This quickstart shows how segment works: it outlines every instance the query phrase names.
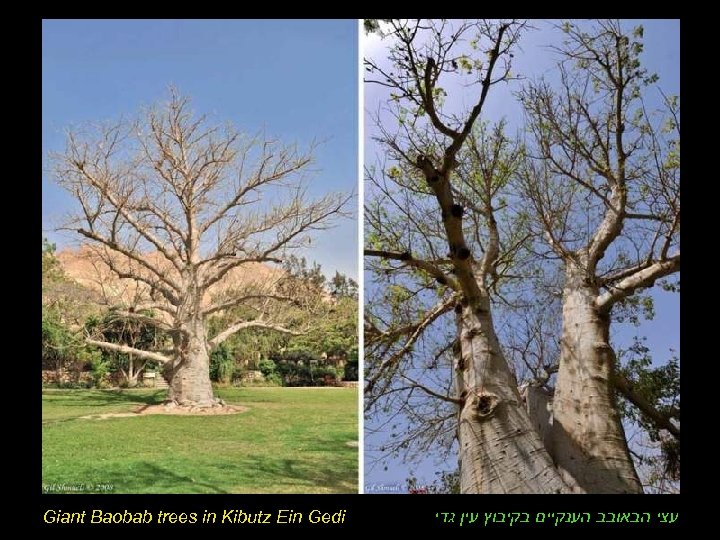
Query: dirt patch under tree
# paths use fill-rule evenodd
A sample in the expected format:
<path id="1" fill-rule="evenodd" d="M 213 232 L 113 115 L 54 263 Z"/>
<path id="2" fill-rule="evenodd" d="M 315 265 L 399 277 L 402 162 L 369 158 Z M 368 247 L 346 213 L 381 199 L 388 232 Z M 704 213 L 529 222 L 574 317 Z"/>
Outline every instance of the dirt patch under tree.
<path id="1" fill-rule="evenodd" d="M 245 412 L 249 410 L 249 408 L 237 405 L 228 405 L 224 404 L 210 407 L 181 406 L 174 402 L 151 405 L 143 405 L 135 408 L 133 412 L 111 413 L 96 414 L 79 417 L 83 419 L 101 419 L 132 417 L 138 417 L 144 415 L 162 414 L 171 415 L 196 415 L 201 416 L 222 415 L 237 414 Z"/>

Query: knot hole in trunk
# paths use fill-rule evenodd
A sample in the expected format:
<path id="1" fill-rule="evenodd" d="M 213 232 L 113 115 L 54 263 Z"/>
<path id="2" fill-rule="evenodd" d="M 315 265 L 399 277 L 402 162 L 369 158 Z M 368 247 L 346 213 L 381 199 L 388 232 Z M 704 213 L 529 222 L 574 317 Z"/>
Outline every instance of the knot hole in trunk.
<path id="1" fill-rule="evenodd" d="M 475 394 L 473 406 L 474 405 L 476 413 L 479 419 L 486 419 L 491 417 L 494 415 L 496 408 L 500 401 L 499 397 L 493 393 L 480 391 Z"/>

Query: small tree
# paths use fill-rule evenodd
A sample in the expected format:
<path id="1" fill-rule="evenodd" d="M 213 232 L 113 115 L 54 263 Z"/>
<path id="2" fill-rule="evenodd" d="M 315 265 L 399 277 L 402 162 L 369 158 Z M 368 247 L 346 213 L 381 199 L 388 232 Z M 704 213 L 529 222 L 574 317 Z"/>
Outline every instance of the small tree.
<path id="1" fill-rule="evenodd" d="M 115 310 L 111 310 L 100 320 L 96 320 L 85 328 L 100 337 L 105 341 L 115 344 L 126 345 L 132 349 L 145 351 L 156 349 L 162 344 L 164 336 L 154 323 L 149 323 L 145 320 L 118 315 Z M 144 370 L 149 360 L 145 358 L 139 358 L 132 351 L 127 353 L 105 350 L 105 355 L 110 360 L 112 369 L 121 372 L 123 383 L 131 387 L 136 386 L 140 375 Z M 149 320 L 153 318 L 153 313 L 149 311 L 138 313 Z"/>
<path id="2" fill-rule="evenodd" d="M 42 257 L 42 359 L 44 368 L 54 368 L 58 377 L 65 367 L 73 366 L 77 378 L 81 369 L 87 362 L 86 345 L 77 335 L 77 330 L 82 327 L 86 320 L 98 310 L 91 305 L 97 300 L 97 295 L 92 291 L 67 278 L 55 254 L 55 246 L 43 238 Z"/>
<path id="3" fill-rule="evenodd" d="M 147 351 L 90 337 L 87 342 L 105 349 L 164 364 L 170 387 L 169 398 L 181 404 L 208 407 L 216 404 L 209 376 L 209 352 L 239 330 L 269 328 L 281 332 L 294 332 L 271 319 L 275 305 L 293 300 L 291 296 L 280 294 L 271 286 L 237 288 L 223 297 L 212 294 L 234 270 L 258 263 L 278 263 L 291 250 L 307 245 L 307 233 L 329 227 L 333 217 L 340 215 L 348 196 L 333 194 L 309 201 L 303 173 L 312 161 L 311 151 L 302 152 L 271 139 L 244 137 L 229 126 L 210 126 L 204 116 L 196 117 L 189 111 L 189 100 L 172 91 L 168 103 L 146 110 L 139 119 L 68 131 L 66 151 L 52 155 L 52 171 L 58 183 L 77 200 L 80 210 L 64 228 L 84 237 L 94 248 L 95 257 L 118 278 L 133 280 L 144 300 L 118 310 L 124 317 L 153 324 L 169 334 L 173 343 L 167 351 Z M 207 334 L 208 317 L 240 305 L 246 306 L 253 314 L 234 321 L 213 337 Z M 141 313 L 148 308 L 164 317 L 149 318 Z"/>

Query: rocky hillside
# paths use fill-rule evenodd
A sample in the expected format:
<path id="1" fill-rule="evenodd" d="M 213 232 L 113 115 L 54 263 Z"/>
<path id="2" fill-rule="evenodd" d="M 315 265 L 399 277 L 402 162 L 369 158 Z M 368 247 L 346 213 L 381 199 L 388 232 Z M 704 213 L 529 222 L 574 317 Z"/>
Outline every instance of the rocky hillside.
<path id="1" fill-rule="evenodd" d="M 67 277 L 87 288 L 94 291 L 108 304 L 136 305 L 145 302 L 150 302 L 150 288 L 145 284 L 135 280 L 118 278 L 104 261 L 94 246 L 85 245 L 77 249 L 66 249 L 57 253 L 57 257 Z M 258 291 L 270 291 L 277 285 L 277 281 L 287 274 L 280 268 L 254 262 L 245 264 L 230 271 L 221 281 L 214 285 L 204 299 L 208 303 L 215 295 L 219 295 L 228 288 Z M 161 254 L 156 252 L 144 255 L 144 259 L 159 267 L 167 269 L 169 276 L 174 270 Z M 112 254 L 112 264 L 119 268 L 126 268 L 131 264 L 137 267 L 136 263 L 119 254 Z"/>

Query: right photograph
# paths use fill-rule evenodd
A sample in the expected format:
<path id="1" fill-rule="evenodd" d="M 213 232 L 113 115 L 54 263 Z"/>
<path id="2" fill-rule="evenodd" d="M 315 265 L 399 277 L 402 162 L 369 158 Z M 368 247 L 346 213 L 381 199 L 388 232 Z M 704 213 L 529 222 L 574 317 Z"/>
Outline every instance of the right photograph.
<path id="1" fill-rule="evenodd" d="M 368 494 L 414 493 L 522 494 L 585 493 L 680 493 L 680 20 L 631 20 L 365 19 L 363 36 L 364 96 L 364 492 Z"/>

